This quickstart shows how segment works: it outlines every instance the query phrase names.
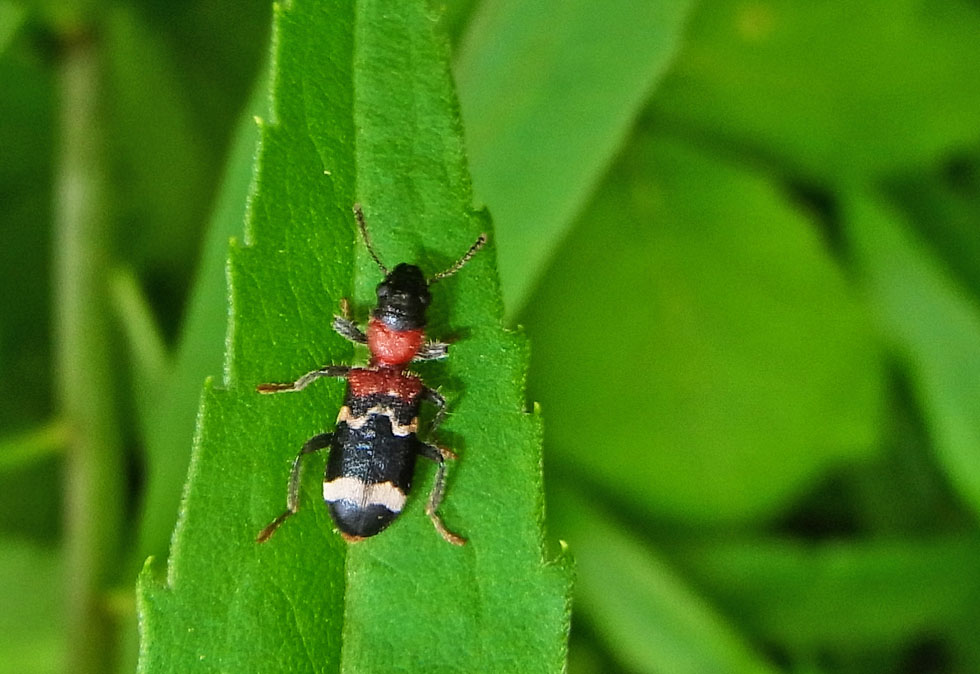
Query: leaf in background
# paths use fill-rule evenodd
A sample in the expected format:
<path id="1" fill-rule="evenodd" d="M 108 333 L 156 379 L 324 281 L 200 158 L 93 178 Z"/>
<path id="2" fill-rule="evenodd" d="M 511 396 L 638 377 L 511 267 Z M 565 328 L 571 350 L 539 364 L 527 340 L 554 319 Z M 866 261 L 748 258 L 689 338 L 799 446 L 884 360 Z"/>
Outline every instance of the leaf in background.
<path id="1" fill-rule="evenodd" d="M 253 389 L 259 382 L 296 376 L 318 363 L 347 360 L 352 349 L 329 329 L 332 313 L 350 285 L 352 235 L 349 206 L 354 201 L 351 91 L 353 10 L 348 3 L 296 3 L 277 11 L 272 120 L 263 127 L 255 188 L 250 203 L 246 248 L 233 248 L 230 265 L 231 311 L 224 389 L 206 388 L 187 490 L 169 561 L 166 586 L 156 583 L 148 568 L 141 579 L 141 672 L 185 672 L 202 666 L 229 671 L 267 671 L 270 665 L 281 671 L 336 671 L 339 665 L 343 593 L 343 542 L 331 533 L 325 509 L 317 506 L 314 467 L 308 465 L 303 517 L 266 547 L 255 544 L 256 533 L 281 508 L 291 457 L 308 437 L 322 430 L 339 402 L 341 385 L 326 383 L 300 396 L 260 399 Z"/>
<path id="2" fill-rule="evenodd" d="M 194 257 L 198 235 L 216 179 L 219 156 L 207 148 L 211 140 L 204 136 L 189 102 L 190 92 L 183 84 L 171 47 L 153 28 L 135 4 L 112 4 L 105 15 L 104 28 L 107 62 L 107 125 L 114 177 L 114 207 L 119 220 L 119 231 L 127 233 L 118 242 L 124 257 L 134 261 L 137 268 L 148 267 L 155 278 L 161 278 L 165 269 L 188 269 Z M 184 282 L 182 273 L 173 282 Z"/>
<path id="3" fill-rule="evenodd" d="M 980 298 L 980 208 L 980 147 L 976 147 L 924 175 L 920 172 L 892 182 L 888 190 L 888 196 L 908 213 L 910 221 L 923 238 L 942 255 L 942 261 L 949 271 L 975 297 Z"/>
<path id="4" fill-rule="evenodd" d="M 548 439 L 556 460 L 574 467 L 619 498 L 629 499 L 645 512 L 715 523 L 770 516 L 829 468 L 874 452 L 881 409 L 881 373 L 876 347 L 858 305 L 812 224 L 762 177 L 708 156 L 668 137 L 638 134 L 556 259 L 524 317 L 535 348 L 531 389 L 549 415 Z"/>
<path id="5" fill-rule="evenodd" d="M 853 193 L 848 199 L 845 219 L 847 235 L 868 296 L 876 310 L 880 332 L 903 361 L 930 432 L 939 463 L 963 499 L 976 513 L 980 513 L 980 310 L 975 300 L 954 282 L 926 245 L 912 235 L 898 213 L 872 198 Z"/>
<path id="6" fill-rule="evenodd" d="M 488 205 L 494 217 L 499 236 L 499 261 L 505 305 L 512 315 L 523 306 L 551 255 L 584 205 L 632 126 L 635 117 L 666 70 L 679 45 L 681 30 L 693 0 L 661 0 L 639 3 L 628 0 L 606 0 L 599 8 L 590 0 L 485 0 L 474 13 L 458 54 L 456 71 L 477 200 Z"/>
<path id="7" fill-rule="evenodd" d="M 390 672 L 392 661 L 413 671 L 561 671 L 567 627 L 567 571 L 543 560 L 539 420 L 524 413 L 522 385 L 527 346 L 501 329 L 500 300 L 490 251 L 479 254 L 462 274 L 438 285 L 432 315 L 433 334 L 458 336 L 449 364 L 428 368 L 429 383 L 442 386 L 453 407 L 444 437 L 465 457 L 453 467 L 443 515 L 471 541 L 464 549 L 450 546 L 437 536 L 421 509 L 433 472 L 427 465 L 404 515 L 384 534 L 347 551 L 345 598 L 344 546 L 333 532 L 314 486 L 317 461 L 309 461 L 301 514 L 264 546 L 254 544 L 255 534 L 281 507 L 289 461 L 306 438 L 331 427 L 342 387 L 324 382 L 300 395 L 259 398 L 252 389 L 259 381 L 288 380 L 323 362 L 349 362 L 351 349 L 329 331 L 330 317 L 350 287 L 355 127 L 357 131 L 357 196 L 364 201 L 377 248 L 390 264 L 403 259 L 419 262 L 430 272 L 449 266 L 488 223 L 473 211 L 447 62 L 422 3 L 395 9 L 381 2 L 358 5 L 356 35 L 350 6 L 295 3 L 277 13 L 275 120 L 264 130 L 247 243 L 232 256 L 232 318 L 225 390 L 207 389 L 190 480 L 168 570 L 168 587 L 158 586 L 147 573 L 142 578 L 143 671 L 184 671 L 200 661 L 225 670 L 266 671 L 271 659 L 281 671 L 335 671 L 340 665 L 340 620 L 344 619 L 344 671 Z M 376 267 L 361 264 L 361 286 L 379 281 Z"/>
<path id="8" fill-rule="evenodd" d="M 52 269 L 50 260 L 53 198 L 52 183 L 55 142 L 54 126 L 55 82 L 52 71 L 32 52 L 30 39 L 15 39 L 0 56 L 0 157 L 0 229 L 3 233 L 0 260 L 3 276 L 0 292 L 0 378 L 9 392 L 0 408 L 0 431 L 5 436 L 48 424 L 53 411 L 51 324 Z M 63 512 L 61 458 L 52 458 L 0 474 L 0 531 L 51 544 L 60 535 Z"/>
<path id="9" fill-rule="evenodd" d="M 827 184 L 878 176 L 933 161 L 957 146 L 978 141 L 980 130 L 980 15 L 976 4 L 963 0 L 939 3 L 922 0 L 872 0 L 856 3 L 798 3 L 791 0 L 706 0 L 692 17 L 686 45 L 656 95 L 653 105 L 659 124 L 668 123 L 732 145 L 742 153 L 751 152 L 778 159 L 784 166 Z"/>
<path id="10" fill-rule="evenodd" d="M 53 674 L 66 671 L 67 653 L 64 633 L 63 600 L 65 581 L 57 549 L 32 545 L 5 537 L 0 543 L 0 602 L 0 639 L 0 674 Z"/>
<path id="11" fill-rule="evenodd" d="M 0 0 L 0 57 L 2 57 L 7 48 L 13 40 L 21 26 L 23 25 L 28 13 L 26 8 L 17 3 L 7 0 Z"/>
<path id="12" fill-rule="evenodd" d="M 253 166 L 259 133 L 254 117 L 268 117 L 269 85 L 264 75 L 255 86 L 249 103 L 236 131 L 221 187 L 211 219 L 172 366 L 157 397 L 145 408 L 137 408 L 144 435 L 147 471 L 138 547 L 135 554 L 140 561 L 151 555 L 165 555 L 176 520 L 182 487 L 186 478 L 202 381 L 221 372 L 227 324 L 214 318 L 225 313 L 227 304 L 226 266 L 229 239 L 243 235 L 246 204 L 254 175 Z"/>
<path id="13" fill-rule="evenodd" d="M 558 522 L 579 533 L 571 541 L 576 556 L 576 619 L 584 618 L 630 672 L 669 672 L 673 674 L 702 674 L 708 672 L 724 672 L 728 674 L 775 674 L 776 670 L 754 651 L 742 636 L 730 625 L 667 564 L 615 521 L 597 511 L 594 500 L 576 496 L 567 490 L 557 490 L 556 509 Z"/>
<path id="14" fill-rule="evenodd" d="M 942 633 L 968 616 L 980 596 L 980 579 L 974 571 L 980 552 L 980 539 L 962 536 L 920 540 L 897 540 L 823 544 L 761 539 L 673 546 L 671 556 L 698 587 L 702 587 L 759 639 L 800 653 L 825 649 L 856 650 L 866 648 L 900 647 L 924 634 Z"/>

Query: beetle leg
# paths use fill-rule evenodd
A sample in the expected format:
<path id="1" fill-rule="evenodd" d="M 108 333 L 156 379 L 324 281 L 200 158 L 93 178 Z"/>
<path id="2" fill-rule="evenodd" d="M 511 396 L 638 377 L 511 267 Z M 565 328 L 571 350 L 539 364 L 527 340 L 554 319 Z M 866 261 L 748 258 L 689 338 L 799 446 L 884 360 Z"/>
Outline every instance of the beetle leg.
<path id="1" fill-rule="evenodd" d="M 323 433 L 310 438 L 303 446 L 293 462 L 287 492 L 287 509 L 262 530 L 257 537 L 257 542 L 262 543 L 269 539 L 286 519 L 297 512 L 299 507 L 299 493 L 302 470 L 302 460 L 305 455 L 319 451 L 329 446 L 333 438 L 333 433 Z"/>
<path id="2" fill-rule="evenodd" d="M 448 356 L 449 343 L 434 341 L 426 341 L 422 346 L 413 359 L 415 361 L 425 361 L 442 359 Z"/>
<path id="3" fill-rule="evenodd" d="M 435 432 L 435 431 L 445 418 L 447 411 L 445 398 L 439 392 L 434 389 L 426 387 L 422 392 L 421 397 L 435 405 L 437 409 L 429 429 L 430 434 Z"/>
<path id="4" fill-rule="evenodd" d="M 433 486 L 425 508 L 426 515 L 429 517 L 437 531 L 447 542 L 459 546 L 465 545 L 466 539 L 448 530 L 442 520 L 437 511 L 443 499 L 445 486 L 446 460 L 457 458 L 456 454 L 449 449 L 426 443 L 421 443 L 419 453 L 437 462 L 437 470 Z"/>
<path id="5" fill-rule="evenodd" d="M 318 378 L 323 377 L 331 377 L 342 378 L 346 377 L 351 368 L 348 366 L 337 366 L 331 365 L 310 372 L 302 376 L 294 382 L 288 383 L 267 383 L 259 384 L 255 389 L 260 393 L 267 394 L 297 391 L 301 390 Z"/>
<path id="6" fill-rule="evenodd" d="M 367 338 L 363 331 L 351 320 L 350 304 L 347 298 L 342 298 L 340 303 L 341 311 L 341 315 L 335 315 L 332 324 L 333 329 L 339 334 L 351 342 L 363 344 L 367 344 Z"/>

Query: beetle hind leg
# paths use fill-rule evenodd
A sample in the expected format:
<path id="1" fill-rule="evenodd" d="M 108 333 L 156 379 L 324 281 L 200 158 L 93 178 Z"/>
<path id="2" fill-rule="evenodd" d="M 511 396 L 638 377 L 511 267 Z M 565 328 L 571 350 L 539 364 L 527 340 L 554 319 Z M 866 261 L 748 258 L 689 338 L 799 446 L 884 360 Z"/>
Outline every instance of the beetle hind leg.
<path id="1" fill-rule="evenodd" d="M 453 545 L 461 546 L 466 544 L 467 540 L 449 530 L 443 522 L 437 511 L 443 499 L 445 486 L 446 460 L 458 458 L 451 450 L 434 445 L 423 443 L 420 453 L 437 462 L 437 470 L 433 486 L 426 504 L 425 512 L 442 538 Z"/>
<path id="2" fill-rule="evenodd" d="M 262 543 L 268 540 L 283 523 L 287 519 L 299 510 L 299 493 L 302 470 L 302 459 L 307 454 L 314 453 L 330 446 L 333 438 L 333 433 L 323 433 L 310 438 L 303 446 L 294 460 L 290 475 L 287 492 L 287 509 L 262 530 L 256 538 L 257 543 Z"/>

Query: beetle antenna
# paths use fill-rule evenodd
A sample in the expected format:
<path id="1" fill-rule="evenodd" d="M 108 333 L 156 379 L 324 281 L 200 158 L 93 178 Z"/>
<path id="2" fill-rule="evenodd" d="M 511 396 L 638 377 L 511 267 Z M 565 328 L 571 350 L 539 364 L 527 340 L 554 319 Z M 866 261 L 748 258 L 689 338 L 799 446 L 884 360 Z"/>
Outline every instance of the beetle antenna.
<path id="1" fill-rule="evenodd" d="M 353 204 L 353 211 L 365 244 L 371 256 L 383 273 L 387 276 L 388 270 L 380 260 L 373 247 L 368 231 L 361 205 L 358 203 Z"/>
<path id="2" fill-rule="evenodd" d="M 475 242 L 466 253 L 449 268 L 441 272 L 436 274 L 428 280 L 429 284 L 450 276 L 457 272 L 461 268 L 483 247 L 487 240 L 487 234 L 481 233 Z"/>

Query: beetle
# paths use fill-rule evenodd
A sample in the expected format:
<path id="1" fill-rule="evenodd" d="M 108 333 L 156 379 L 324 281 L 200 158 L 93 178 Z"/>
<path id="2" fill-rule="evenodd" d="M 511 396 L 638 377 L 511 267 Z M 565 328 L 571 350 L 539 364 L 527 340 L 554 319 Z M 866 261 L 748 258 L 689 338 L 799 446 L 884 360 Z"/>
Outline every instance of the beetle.
<path id="1" fill-rule="evenodd" d="M 350 318 L 346 300 L 342 301 L 342 315 L 334 316 L 333 329 L 348 340 L 369 346 L 370 363 L 362 368 L 331 364 L 307 373 L 290 383 L 267 383 L 256 386 L 258 393 L 267 394 L 300 391 L 320 377 L 344 378 L 348 385 L 334 431 L 313 436 L 302 446 L 293 463 L 287 489 L 287 509 L 260 532 L 256 541 L 265 543 L 285 521 L 298 511 L 302 463 L 304 456 L 330 448 L 323 484 L 323 497 L 333 521 L 346 541 L 357 542 L 380 533 L 399 516 L 410 492 L 417 455 L 437 462 L 437 471 L 425 510 L 439 534 L 449 543 L 462 546 L 467 540 L 447 529 L 437 512 L 444 493 L 446 461 L 458 457 L 450 450 L 418 438 L 420 408 L 423 402 L 433 403 L 437 409 L 427 433 L 430 439 L 446 413 L 446 399 L 407 368 L 413 362 L 447 358 L 449 343 L 425 340 L 426 310 L 431 300 L 430 285 L 459 271 L 486 243 L 487 235 L 481 234 L 467 252 L 449 268 L 426 280 L 419 267 L 403 262 L 389 271 L 373 248 L 361 206 L 355 203 L 353 211 L 366 247 L 385 277 L 376 288 L 377 300 L 365 333 Z"/>

